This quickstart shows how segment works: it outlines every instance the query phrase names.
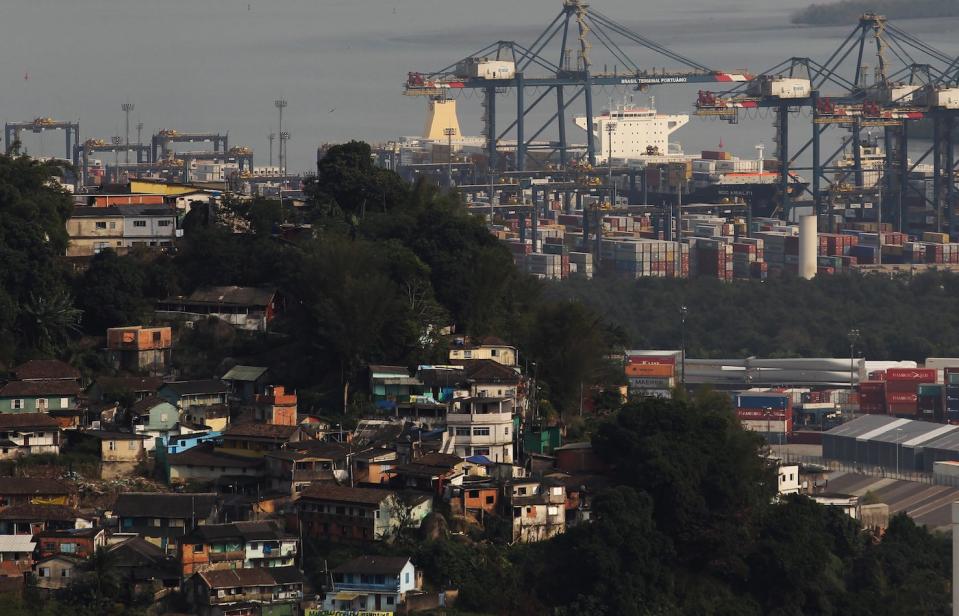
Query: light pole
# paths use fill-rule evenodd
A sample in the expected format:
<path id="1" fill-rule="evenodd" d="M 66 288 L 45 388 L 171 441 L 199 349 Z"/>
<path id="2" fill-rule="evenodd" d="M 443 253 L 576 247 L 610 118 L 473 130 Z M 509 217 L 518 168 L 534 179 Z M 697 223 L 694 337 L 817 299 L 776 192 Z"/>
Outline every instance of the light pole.
<path id="1" fill-rule="evenodd" d="M 680 309 L 681 323 L 681 382 L 684 389 L 686 384 L 685 377 L 686 342 L 686 335 L 685 328 L 686 318 L 688 310 L 686 305 L 681 305 Z"/>
<path id="2" fill-rule="evenodd" d="M 284 163 L 283 138 L 283 127 L 282 123 L 283 117 L 283 110 L 288 106 L 288 102 L 284 99 L 278 99 L 274 101 L 274 106 L 278 109 L 279 119 L 279 123 L 278 130 L 280 138 L 279 157 L 279 163 L 281 174 L 282 176 L 285 170 Z"/>
<path id="3" fill-rule="evenodd" d="M 269 144 L 269 166 L 272 167 L 273 165 L 273 144 L 276 137 L 276 133 L 270 132 L 268 136 Z"/>
<path id="4" fill-rule="evenodd" d="M 444 128 L 444 134 L 447 138 L 448 146 L 448 150 L 447 154 L 448 158 L 447 179 L 447 186 L 448 190 L 452 190 L 453 184 L 453 170 L 452 147 L 452 139 L 456 132 L 454 128 Z"/>
<path id="5" fill-rule="evenodd" d="M 287 171 L 287 152 L 286 148 L 289 140 L 290 140 L 290 133 L 282 130 L 279 134 L 279 145 L 281 172 L 282 177 L 286 177 Z"/>
<path id="6" fill-rule="evenodd" d="M 130 113 L 136 106 L 132 103 L 122 103 L 122 109 L 125 114 L 125 144 L 127 147 L 125 154 L 125 163 L 129 164 L 130 127 Z"/>
<path id="7" fill-rule="evenodd" d="M 612 164 L 613 134 L 617 129 L 617 122 L 608 122 L 605 127 L 607 134 L 608 142 L 608 152 L 609 152 L 607 161 L 608 171 L 608 182 L 610 194 L 610 206 L 612 209 L 615 205 L 615 191 L 613 183 L 613 168 Z"/>

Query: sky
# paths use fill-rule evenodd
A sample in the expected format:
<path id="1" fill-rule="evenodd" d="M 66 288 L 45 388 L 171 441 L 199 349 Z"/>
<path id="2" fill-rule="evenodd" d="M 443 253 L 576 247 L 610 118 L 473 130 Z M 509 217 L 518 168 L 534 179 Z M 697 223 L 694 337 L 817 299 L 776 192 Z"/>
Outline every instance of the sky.
<path id="1" fill-rule="evenodd" d="M 421 131 L 425 115 L 425 101 L 401 95 L 407 72 L 438 69 L 496 40 L 509 39 L 528 44 L 563 7 L 559 0 L 486 0 L 477 3 L 458 0 L 3 0 L 0 40 L 0 120 L 25 122 L 39 116 L 80 122 L 82 140 L 124 134 L 123 102 L 135 104 L 130 123 L 144 122 L 144 140 L 160 129 L 229 133 L 231 144 L 254 147 L 259 165 L 268 162 L 268 133 L 278 131 L 274 99 L 288 100 L 283 129 L 291 132 L 289 170 L 312 170 L 317 145 L 354 138 L 380 142 Z M 798 5 L 784 0 L 674 0 L 670 3 L 604 0 L 591 6 L 653 39 L 714 68 L 762 70 L 790 56 L 820 56 L 838 44 L 850 28 L 798 28 L 788 24 L 789 13 Z M 760 117 L 735 127 L 698 118 L 676 136 L 689 150 L 714 146 L 719 139 L 744 156 L 752 155 L 754 144 L 764 140 L 771 149 L 770 118 Z M 950 53 L 959 53 L 954 37 L 958 20 L 910 21 L 903 26 Z M 688 113 L 696 96 L 695 86 L 670 86 L 652 91 L 661 112 Z M 34 154 L 61 155 L 63 137 L 49 133 L 42 136 L 24 135 L 25 146 Z M 460 118 L 465 134 L 480 134 L 479 100 L 467 97 L 460 102 Z M 667 60 L 640 49 L 626 49 L 642 65 L 674 67 Z M 623 92 L 596 91 L 599 105 Z M 598 51 L 595 63 L 604 62 Z"/>

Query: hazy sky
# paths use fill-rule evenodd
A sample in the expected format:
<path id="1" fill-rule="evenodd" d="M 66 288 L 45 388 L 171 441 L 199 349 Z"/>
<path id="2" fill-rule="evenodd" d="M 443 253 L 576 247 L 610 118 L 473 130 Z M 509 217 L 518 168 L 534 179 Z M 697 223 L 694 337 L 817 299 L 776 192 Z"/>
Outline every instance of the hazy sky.
<path id="1" fill-rule="evenodd" d="M 25 121 L 40 116 L 80 120 L 82 138 L 106 138 L 123 132 L 122 102 L 134 102 L 133 124 L 143 121 L 146 136 L 162 128 L 229 132 L 231 144 L 255 147 L 258 165 L 267 163 L 267 133 L 276 130 L 275 98 L 289 100 L 284 126 L 291 132 L 290 170 L 311 169 L 317 144 L 354 138 L 379 141 L 420 132 L 424 117 L 424 101 L 401 95 L 407 71 L 437 69 L 496 39 L 514 39 L 528 44 L 562 8 L 560 0 L 486 0 L 479 2 L 443 0 L 2 0 L 0 27 L 0 120 Z M 783 0 L 674 0 L 670 3 L 602 0 L 592 6 L 648 36 L 715 68 L 762 70 L 793 54 L 819 56 L 838 44 L 849 28 L 801 29 L 788 26 L 788 14 L 797 4 Z M 697 120 L 702 128 L 687 127 L 676 136 L 691 148 L 708 146 L 719 137 L 746 154 L 759 139 L 770 142 L 768 121 L 734 127 Z M 958 21 L 907 22 L 904 26 L 950 53 L 959 52 L 952 36 Z M 654 91 L 661 111 L 688 112 L 697 88 L 683 85 Z M 23 139 L 32 153 L 61 154 L 62 138 L 52 133 L 39 138 L 29 135 Z M 461 102 L 461 120 L 466 134 L 480 133 L 478 100 L 468 99 Z M 630 55 L 653 66 L 675 66 L 646 52 L 631 50 Z M 596 92 L 597 99 L 604 102 L 613 93 Z M 605 62 L 597 51 L 596 63 Z"/>

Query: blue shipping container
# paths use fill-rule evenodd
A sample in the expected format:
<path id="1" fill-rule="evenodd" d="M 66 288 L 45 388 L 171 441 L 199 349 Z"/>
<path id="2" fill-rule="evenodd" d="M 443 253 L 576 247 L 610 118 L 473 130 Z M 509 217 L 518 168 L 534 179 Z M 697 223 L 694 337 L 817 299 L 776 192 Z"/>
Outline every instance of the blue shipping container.
<path id="1" fill-rule="evenodd" d="M 746 394 L 736 396 L 736 408 L 742 408 L 759 409 L 763 408 L 786 409 L 789 407 L 790 397 L 784 394 L 770 393 L 772 394 Z"/>

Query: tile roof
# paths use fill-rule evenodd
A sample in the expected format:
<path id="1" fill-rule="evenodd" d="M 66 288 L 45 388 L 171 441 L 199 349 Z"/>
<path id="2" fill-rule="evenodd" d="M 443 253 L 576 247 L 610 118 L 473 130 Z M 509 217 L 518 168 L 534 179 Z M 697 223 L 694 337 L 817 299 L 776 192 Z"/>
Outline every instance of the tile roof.
<path id="1" fill-rule="evenodd" d="M 0 389 L 0 397 L 19 397 L 48 396 L 58 397 L 65 396 L 77 396 L 80 392 L 80 386 L 73 380 L 31 380 L 29 381 L 10 381 Z"/>
<path id="2" fill-rule="evenodd" d="M 206 518 L 210 516 L 218 500 L 218 495 L 214 493 L 122 493 L 117 496 L 113 509 L 115 514 L 120 517 L 140 517 L 186 519 L 191 518 Z"/>
<path id="3" fill-rule="evenodd" d="M 269 586 L 281 584 L 303 583 L 304 579 L 302 573 L 295 567 L 280 567 L 276 568 L 259 567 L 249 568 L 214 570 L 198 573 L 210 589 L 230 588 L 252 586 Z"/>
<path id="4" fill-rule="evenodd" d="M 159 377 L 98 377 L 95 382 L 98 387 L 105 392 L 119 392 L 130 391 L 135 393 L 144 392 L 156 392 L 163 384 L 163 379 Z"/>
<path id="5" fill-rule="evenodd" d="M 28 495 L 68 495 L 74 492 L 74 487 L 72 483 L 56 479 L 21 477 L 0 477 L 0 495 L 15 495 L 19 496 Z"/>
<path id="6" fill-rule="evenodd" d="M 11 552 L 32 553 L 37 545 L 33 540 L 33 536 L 28 534 L 17 534 L 15 535 L 0 535 L 0 552 Z"/>
<path id="7" fill-rule="evenodd" d="M 282 425 L 250 422 L 229 425 L 224 432 L 224 437 L 248 437 L 269 438 L 287 440 L 299 429 L 299 426 Z"/>
<path id="8" fill-rule="evenodd" d="M 237 468 L 254 468 L 263 464 L 262 459 L 254 457 L 234 455 L 216 451 L 212 443 L 205 443 L 193 447 L 182 452 L 168 455 L 168 462 L 170 466 L 213 466 Z"/>
<path id="9" fill-rule="evenodd" d="M 78 370 L 69 364 L 59 360 L 30 360 L 18 366 L 13 370 L 18 380 L 38 380 L 56 379 L 79 380 L 81 375 Z"/>
<path id="10" fill-rule="evenodd" d="M 227 393 L 228 389 L 227 385 L 218 379 L 206 379 L 204 380 L 177 381 L 164 384 L 163 388 L 168 389 L 179 396 L 215 393 Z"/>
<path id="11" fill-rule="evenodd" d="M 230 369 L 227 373 L 222 376 L 222 380 L 227 380 L 251 382 L 259 379 L 268 372 L 269 368 L 265 367 L 261 367 L 237 365 Z"/>
<path id="12" fill-rule="evenodd" d="M 249 541 L 278 540 L 295 538 L 294 536 L 283 531 L 275 521 L 262 521 L 238 522 L 225 524 L 203 525 L 198 527 L 184 538 L 184 542 L 207 541 L 211 542 L 221 540 L 239 538 Z"/>
<path id="13" fill-rule="evenodd" d="M 37 505 L 30 504 L 26 505 L 13 505 L 0 510 L 0 519 L 5 520 L 27 521 L 31 522 L 42 521 L 75 521 L 80 515 L 79 511 L 71 507 L 63 505 Z"/>
<path id="14" fill-rule="evenodd" d="M 385 499 L 394 494 L 392 491 L 372 488 L 352 488 L 344 486 L 325 484 L 307 486 L 300 494 L 300 498 L 313 500 L 348 503 L 359 503 L 371 505 L 378 505 Z"/>
<path id="15" fill-rule="evenodd" d="M 133 404 L 131 411 L 137 415 L 143 415 L 149 413 L 150 410 L 162 404 L 170 404 L 168 401 L 155 395 L 151 395 Z"/>
<path id="16" fill-rule="evenodd" d="M 161 302 L 166 304 L 174 303 L 221 305 L 267 306 L 273 299 L 276 293 L 276 288 L 270 288 L 227 286 L 220 287 L 208 287 L 198 289 L 188 296 L 180 296 L 166 299 Z"/>
<path id="17" fill-rule="evenodd" d="M 481 359 L 477 360 L 460 360 L 463 366 L 466 374 L 466 378 L 473 381 L 484 382 L 516 384 L 520 382 L 521 378 L 520 374 L 513 368 L 504 365 L 489 359 Z"/>
<path id="18" fill-rule="evenodd" d="M 382 556 L 364 555 L 353 559 L 333 569 L 334 573 L 352 573 L 364 575 L 398 575 L 410 560 L 410 557 L 394 557 Z"/>
<path id="19" fill-rule="evenodd" d="M 59 424 L 54 418 L 45 413 L 2 413 L 0 416 L 0 431 L 4 431 L 14 429 L 38 428 L 43 429 L 58 428 Z"/>

